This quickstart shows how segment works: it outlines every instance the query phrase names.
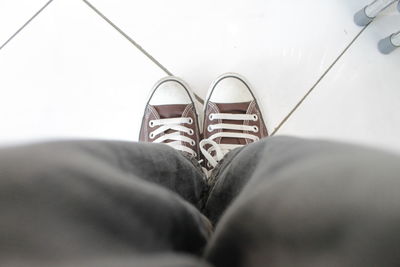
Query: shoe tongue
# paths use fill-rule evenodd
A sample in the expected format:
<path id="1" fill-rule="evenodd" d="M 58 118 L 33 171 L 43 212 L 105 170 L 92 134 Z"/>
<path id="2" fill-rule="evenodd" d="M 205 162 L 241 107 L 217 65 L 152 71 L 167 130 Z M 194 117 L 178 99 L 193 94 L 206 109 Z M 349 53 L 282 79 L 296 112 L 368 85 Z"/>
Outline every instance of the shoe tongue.
<path id="1" fill-rule="evenodd" d="M 251 102 L 243 102 L 241 103 L 231 103 L 227 104 L 215 103 L 221 113 L 240 114 L 247 114 L 247 111 Z M 246 145 L 246 141 L 244 138 L 240 138 L 222 137 L 220 143 L 223 144 Z M 222 120 L 222 123 L 231 124 L 243 125 L 243 121 L 239 120 Z M 225 132 L 241 133 L 244 131 L 236 130 L 222 130 Z"/>
<path id="2" fill-rule="evenodd" d="M 250 102 L 243 102 L 241 103 L 215 103 L 220 111 L 222 113 L 241 114 L 246 114 L 249 106 L 252 103 Z"/>
<path id="3" fill-rule="evenodd" d="M 185 109 L 187 106 L 187 104 L 181 104 L 177 105 L 163 105 L 153 106 L 154 108 L 158 113 L 160 117 L 160 119 L 173 118 L 178 118 L 182 117 L 182 114 Z"/>

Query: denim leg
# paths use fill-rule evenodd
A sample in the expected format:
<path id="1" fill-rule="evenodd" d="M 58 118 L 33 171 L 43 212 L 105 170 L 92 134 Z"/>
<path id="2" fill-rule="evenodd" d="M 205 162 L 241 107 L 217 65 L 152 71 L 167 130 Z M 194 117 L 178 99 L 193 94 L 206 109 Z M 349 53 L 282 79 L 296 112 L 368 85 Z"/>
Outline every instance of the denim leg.
<path id="1" fill-rule="evenodd" d="M 280 266 L 334 267 L 375 266 L 385 267 L 400 266 L 400 159 L 399 155 L 353 145 L 324 141 L 316 141 L 285 137 L 272 137 L 251 145 L 230 154 L 220 167 L 217 179 L 207 203 L 206 209 L 212 220 L 218 222 L 215 233 L 206 250 L 206 259 L 216 266 Z"/>
<path id="2" fill-rule="evenodd" d="M 201 208 L 203 194 L 206 189 L 203 174 L 181 153 L 165 145 L 106 141 L 67 141 L 0 149 L 0 266 L 17 262 L 17 266 L 50 265 L 90 266 L 93 259 L 98 263 L 114 261 L 110 266 L 122 266 L 128 263 L 135 267 L 135 258 L 147 266 L 168 266 L 168 259 L 172 257 L 172 262 L 178 266 L 184 261 L 184 266 L 199 266 L 191 263 L 192 259 L 179 261 L 179 255 L 200 255 L 207 241 L 210 228 L 207 221 L 195 206 Z"/>

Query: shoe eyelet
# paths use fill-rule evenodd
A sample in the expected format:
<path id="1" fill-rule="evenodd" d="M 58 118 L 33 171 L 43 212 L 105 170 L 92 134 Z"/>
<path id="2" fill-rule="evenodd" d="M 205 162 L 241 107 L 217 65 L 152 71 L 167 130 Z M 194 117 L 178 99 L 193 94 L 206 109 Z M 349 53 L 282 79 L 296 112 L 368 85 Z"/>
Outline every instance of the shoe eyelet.
<path id="1" fill-rule="evenodd" d="M 154 121 L 152 120 L 149 121 L 149 125 L 152 129 L 154 126 Z"/>
<path id="2" fill-rule="evenodd" d="M 196 144 L 194 140 L 191 140 L 190 142 L 191 146 L 195 146 L 195 144 Z"/>
<path id="3" fill-rule="evenodd" d="M 208 132 L 212 132 L 214 130 L 211 126 L 211 125 L 207 127 Z"/>
<path id="4" fill-rule="evenodd" d="M 191 118 L 189 118 L 188 124 L 192 125 L 193 123 L 193 119 Z"/>
<path id="5" fill-rule="evenodd" d="M 257 133 L 259 132 L 259 128 L 257 126 L 253 126 L 253 130 L 256 134 Z"/>
<path id="6" fill-rule="evenodd" d="M 215 114 L 210 114 L 209 116 L 209 120 L 213 121 L 214 120 L 214 116 L 213 115 Z"/>
<path id="7" fill-rule="evenodd" d="M 151 139 L 154 139 L 155 137 L 154 133 L 152 131 L 149 135 L 150 140 Z"/>
<path id="8" fill-rule="evenodd" d="M 190 129 L 189 131 L 189 135 L 192 135 L 190 136 L 194 135 L 194 130 Z"/>
<path id="9" fill-rule="evenodd" d="M 210 168 L 212 167 L 208 161 L 207 163 L 207 167 Z"/>
<path id="10" fill-rule="evenodd" d="M 258 116 L 255 114 L 253 114 L 253 121 L 257 121 L 258 120 Z"/>

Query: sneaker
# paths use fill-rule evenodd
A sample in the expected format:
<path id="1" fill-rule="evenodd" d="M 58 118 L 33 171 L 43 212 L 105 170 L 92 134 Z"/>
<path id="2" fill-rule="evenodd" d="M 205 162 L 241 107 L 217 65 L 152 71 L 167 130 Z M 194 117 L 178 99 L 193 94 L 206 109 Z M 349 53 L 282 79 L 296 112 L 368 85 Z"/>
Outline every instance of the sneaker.
<path id="1" fill-rule="evenodd" d="M 147 142 L 165 144 L 190 156 L 190 157 L 197 158 L 199 154 L 199 144 L 200 136 L 198 122 L 198 117 L 195 106 L 193 94 L 185 82 L 176 77 L 166 77 L 157 82 L 153 89 L 149 100 L 146 106 L 143 118 L 139 139 L 142 142 Z"/>
<path id="2" fill-rule="evenodd" d="M 244 78 L 237 74 L 232 73 L 228 73 L 219 77 L 212 85 L 209 90 L 204 109 L 204 121 L 203 132 L 204 138 L 200 143 L 200 148 L 205 160 L 207 170 L 211 170 L 217 166 L 218 162 L 222 160 L 227 153 L 234 149 L 257 141 L 269 135 L 262 116 L 261 111 L 253 94 L 248 83 Z"/>

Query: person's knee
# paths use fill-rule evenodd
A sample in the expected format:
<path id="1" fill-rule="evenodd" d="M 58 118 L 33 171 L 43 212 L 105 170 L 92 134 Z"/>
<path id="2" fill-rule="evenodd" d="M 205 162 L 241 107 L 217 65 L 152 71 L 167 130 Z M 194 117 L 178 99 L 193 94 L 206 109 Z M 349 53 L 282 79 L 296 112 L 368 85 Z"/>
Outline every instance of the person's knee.
<path id="1" fill-rule="evenodd" d="M 221 220 L 215 236 L 208 249 L 208 259 L 217 266 L 257 266 L 270 264 L 276 266 L 395 266 L 399 259 L 397 245 L 400 241 L 400 196 L 398 192 L 400 181 L 394 174 L 385 176 L 352 177 L 294 177 L 281 179 L 261 184 L 245 197 L 239 197 Z M 227 263 L 227 259 L 234 260 Z M 234 255 L 233 258 L 226 255 Z"/>

